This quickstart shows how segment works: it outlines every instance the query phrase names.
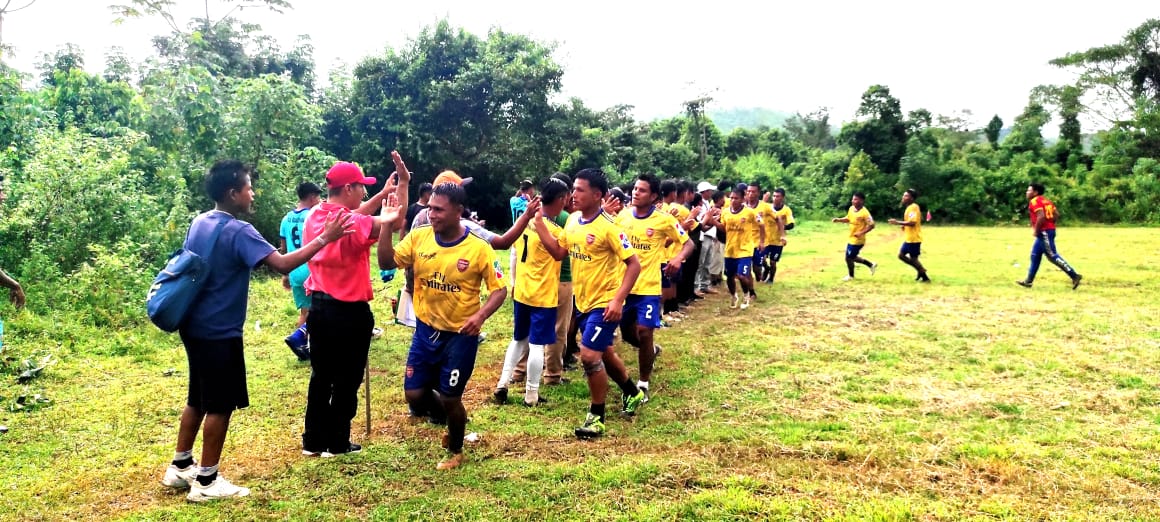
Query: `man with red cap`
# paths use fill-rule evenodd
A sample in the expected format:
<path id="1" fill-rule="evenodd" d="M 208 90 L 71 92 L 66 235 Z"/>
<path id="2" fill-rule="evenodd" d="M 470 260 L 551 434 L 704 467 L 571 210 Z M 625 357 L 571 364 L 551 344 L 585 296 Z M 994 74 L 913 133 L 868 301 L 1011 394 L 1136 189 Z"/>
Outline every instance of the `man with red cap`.
<path id="1" fill-rule="evenodd" d="M 368 302 L 373 298 L 370 275 L 369 249 L 379 238 L 382 218 L 356 213 L 366 195 L 367 187 L 377 183 L 375 177 L 366 177 L 356 164 L 338 161 L 327 173 L 328 200 L 320 204 L 311 214 L 304 226 L 303 237 L 308 242 L 318 235 L 330 215 L 349 216 L 355 232 L 323 248 L 310 262 L 310 275 L 304 285 L 311 299 L 307 324 L 311 337 L 311 372 L 302 440 L 304 455 L 326 457 L 362 451 L 360 446 L 350 441 L 351 421 L 357 411 L 357 394 L 366 367 L 374 319 Z M 400 155 L 392 152 L 398 178 L 397 196 L 399 205 L 405 206 L 410 175 Z"/>

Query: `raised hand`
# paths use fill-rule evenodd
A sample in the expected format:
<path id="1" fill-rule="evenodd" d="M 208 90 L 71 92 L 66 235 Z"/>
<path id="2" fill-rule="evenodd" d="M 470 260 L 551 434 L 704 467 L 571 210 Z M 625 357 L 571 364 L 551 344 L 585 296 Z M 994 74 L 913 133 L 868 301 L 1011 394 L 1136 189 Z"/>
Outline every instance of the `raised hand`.
<path id="1" fill-rule="evenodd" d="M 383 223 L 394 224 L 404 213 L 396 195 L 393 192 L 383 199 L 381 212 L 379 218 Z"/>
<path id="2" fill-rule="evenodd" d="M 398 185 L 406 186 L 410 181 L 411 175 L 398 151 L 391 151 L 391 157 L 395 166 L 395 172 L 398 177 Z"/>

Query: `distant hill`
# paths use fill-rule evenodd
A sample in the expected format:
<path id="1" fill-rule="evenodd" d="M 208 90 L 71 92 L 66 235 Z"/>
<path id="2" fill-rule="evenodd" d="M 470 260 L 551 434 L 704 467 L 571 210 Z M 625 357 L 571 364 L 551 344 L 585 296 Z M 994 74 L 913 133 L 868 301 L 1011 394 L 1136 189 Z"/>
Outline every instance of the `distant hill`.
<path id="1" fill-rule="evenodd" d="M 793 117 L 794 113 L 778 111 L 764 108 L 731 108 L 717 110 L 711 109 L 707 112 L 709 117 L 723 134 L 727 134 L 736 128 L 747 128 L 754 129 L 761 126 L 776 127 L 781 127 L 788 118 Z"/>

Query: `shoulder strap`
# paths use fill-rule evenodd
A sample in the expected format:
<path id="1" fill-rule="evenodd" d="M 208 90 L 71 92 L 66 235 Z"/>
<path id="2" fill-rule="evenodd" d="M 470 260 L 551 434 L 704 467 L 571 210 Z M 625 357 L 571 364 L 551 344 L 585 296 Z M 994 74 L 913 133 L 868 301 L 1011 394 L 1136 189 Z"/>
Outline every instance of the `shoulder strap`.
<path id="1" fill-rule="evenodd" d="M 210 244 L 204 257 L 207 260 L 212 259 L 212 255 L 218 239 L 225 226 L 230 220 L 221 220 L 216 226 L 209 239 Z"/>

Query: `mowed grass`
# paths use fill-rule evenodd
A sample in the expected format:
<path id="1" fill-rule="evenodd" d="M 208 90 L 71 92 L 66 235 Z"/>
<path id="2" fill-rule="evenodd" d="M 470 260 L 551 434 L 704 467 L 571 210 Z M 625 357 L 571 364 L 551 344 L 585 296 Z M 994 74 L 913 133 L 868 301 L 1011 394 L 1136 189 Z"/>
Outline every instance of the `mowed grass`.
<path id="1" fill-rule="evenodd" d="M 792 232 L 775 286 L 760 285 L 758 305 L 746 311 L 730 310 L 723 293 L 695 306 L 687 320 L 657 334 L 665 348 L 653 380 L 653 399 L 633 423 L 610 416 L 608 436 L 586 443 L 572 437 L 588 402 L 582 374 L 569 372 L 570 384 L 541 389 L 550 404 L 534 410 L 489 404 L 510 331 L 510 303 L 491 319 L 465 399 L 478 444 L 468 444 L 469 465 L 451 472 L 438 472 L 440 428 L 408 423 L 400 383 L 411 330 L 391 325 L 386 292 L 377 284 L 376 316 L 386 335 L 372 343 L 372 426 L 366 437 L 362 403 L 353 428 L 364 453 L 339 459 L 309 459 L 298 455 L 309 367 L 296 361 L 282 342 L 295 317 L 289 296 L 275 279 L 259 279 L 252 288 L 246 338 L 251 407 L 233 416 L 222 473 L 254 491 L 249 498 L 197 506 L 158 483 L 172 452 L 187 376 L 180 340 L 147 326 L 127 332 L 78 327 L 65 317 L 9 317 L 7 343 L 36 343 L 60 360 L 36 382 L 55 403 L 32 413 L 0 413 L 10 432 L 0 436 L 0 519 L 366 519 L 883 520 L 1044 519 L 1115 520 L 1160 518 L 1160 360 L 1160 288 L 1153 262 L 1160 253 L 1160 229 L 1062 227 L 1057 246 L 1086 279 L 1077 292 L 1057 269 L 1046 262 L 1032 291 L 1012 284 L 1024 276 L 1032 236 L 1026 228 L 927 227 L 922 255 L 935 283 L 921 286 L 895 257 L 901 235 L 884 224 L 872 234 L 863 255 L 881 265 L 873 278 L 860 266 L 857 281 L 843 283 L 844 225 L 807 224 Z M 636 360 L 632 347 L 617 346 L 635 376 Z M 613 387 L 608 404 L 619 404 L 620 393 Z"/>

